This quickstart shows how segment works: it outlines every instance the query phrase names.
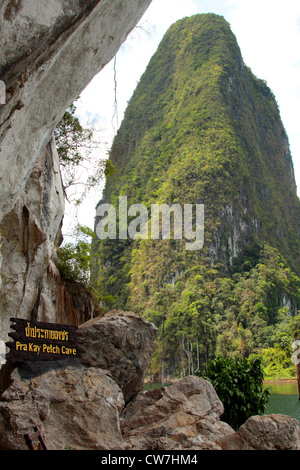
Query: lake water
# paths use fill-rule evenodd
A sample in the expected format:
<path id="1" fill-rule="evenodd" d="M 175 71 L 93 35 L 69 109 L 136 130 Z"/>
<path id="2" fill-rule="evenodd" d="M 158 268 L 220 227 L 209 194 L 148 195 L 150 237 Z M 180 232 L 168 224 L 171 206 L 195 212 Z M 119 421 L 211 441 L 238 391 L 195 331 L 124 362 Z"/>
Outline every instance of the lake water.
<path id="1" fill-rule="evenodd" d="M 286 383 L 282 382 L 274 382 L 270 383 L 266 383 L 266 387 L 270 388 L 271 393 L 269 402 L 265 411 L 265 414 L 283 414 L 294 417 L 300 421 L 300 403 L 297 384 L 296 382 Z"/>

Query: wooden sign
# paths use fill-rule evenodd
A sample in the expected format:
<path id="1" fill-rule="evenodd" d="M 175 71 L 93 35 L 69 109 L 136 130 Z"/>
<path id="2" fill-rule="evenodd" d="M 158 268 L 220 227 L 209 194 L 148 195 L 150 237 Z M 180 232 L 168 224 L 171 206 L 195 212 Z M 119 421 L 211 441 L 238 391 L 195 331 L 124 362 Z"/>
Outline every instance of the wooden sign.
<path id="1" fill-rule="evenodd" d="M 9 319 L 13 322 L 12 329 L 16 331 L 8 334 L 14 341 L 5 343 L 10 349 L 5 358 L 20 362 L 29 361 L 56 360 L 71 358 L 78 358 L 81 360 L 80 354 L 84 352 L 79 345 L 81 342 L 78 337 L 78 330 L 75 326 L 50 323 L 36 322 L 15 318 Z"/>

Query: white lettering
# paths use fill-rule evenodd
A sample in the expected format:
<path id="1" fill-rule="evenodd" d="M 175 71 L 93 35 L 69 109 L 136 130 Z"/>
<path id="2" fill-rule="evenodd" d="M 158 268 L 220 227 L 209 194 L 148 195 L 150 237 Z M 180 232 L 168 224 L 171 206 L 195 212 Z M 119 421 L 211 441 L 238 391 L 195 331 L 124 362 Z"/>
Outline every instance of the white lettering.
<path id="1" fill-rule="evenodd" d="M 0 80 L 0 105 L 2 105 L 6 104 L 6 87 L 4 82 Z"/>
<path id="2" fill-rule="evenodd" d="M 148 239 L 148 211 L 146 207 L 142 204 L 135 204 L 129 207 L 128 216 L 135 216 L 138 212 L 140 215 L 129 224 L 128 231 L 129 237 L 132 239 L 140 238 L 143 239 Z M 139 226 L 141 230 L 137 231 L 137 229 Z"/>
<path id="3" fill-rule="evenodd" d="M 300 354 L 300 347 L 299 349 L 300 340 L 295 340 L 292 344 L 292 348 L 297 350 L 293 353 L 292 357 L 292 361 L 295 365 L 299 364 L 299 357 L 298 357 Z"/>
<path id="4" fill-rule="evenodd" d="M 100 240 L 104 240 L 108 238 L 111 239 L 116 239 L 116 211 L 112 204 L 102 204 L 97 207 L 96 215 L 99 217 L 103 217 L 98 224 L 96 228 L 96 234 Z M 107 230 L 104 229 L 107 227 Z"/>
<path id="5" fill-rule="evenodd" d="M 171 213 L 173 213 L 174 219 L 174 239 L 182 239 L 182 207 L 178 204 L 174 204 L 170 207 L 166 204 L 159 205 L 153 204 L 151 207 L 151 239 L 159 239 L 160 217 L 160 212 L 162 216 L 162 240 L 170 239 L 171 233 Z"/>
<path id="6" fill-rule="evenodd" d="M 184 207 L 184 232 L 185 236 L 188 240 L 192 240 L 196 238 L 196 241 L 191 243 L 186 243 L 186 249 L 189 250 L 193 250 L 193 251 L 202 249 L 204 244 L 204 205 L 196 204 L 196 219 L 195 224 L 196 228 L 193 232 L 193 219 L 192 212 L 193 206 L 190 204 L 185 204 Z"/>

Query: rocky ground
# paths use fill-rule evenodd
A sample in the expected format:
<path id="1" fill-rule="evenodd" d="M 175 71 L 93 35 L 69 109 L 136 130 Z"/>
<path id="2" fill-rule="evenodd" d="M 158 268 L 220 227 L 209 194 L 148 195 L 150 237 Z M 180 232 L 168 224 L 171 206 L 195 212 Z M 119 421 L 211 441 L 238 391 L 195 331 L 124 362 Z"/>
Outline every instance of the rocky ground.
<path id="1" fill-rule="evenodd" d="M 300 449 L 300 426 L 298 420 L 282 415 L 253 416 L 236 432 L 221 419 L 224 408 L 211 384 L 200 377 L 190 376 L 182 379 L 168 387 L 142 392 L 144 377 L 154 349 L 157 331 L 154 325 L 131 312 L 113 311 L 100 318 L 96 318 L 85 323 L 79 329 L 85 352 L 84 359 L 90 364 L 84 365 L 77 360 L 24 363 L 14 369 L 11 376 L 11 382 L 2 395 L 0 401 L 0 448 L 18 450 L 27 449 L 24 436 L 36 426 L 40 428 L 50 450 L 60 450 L 68 448 L 87 450 L 245 450 Z"/>

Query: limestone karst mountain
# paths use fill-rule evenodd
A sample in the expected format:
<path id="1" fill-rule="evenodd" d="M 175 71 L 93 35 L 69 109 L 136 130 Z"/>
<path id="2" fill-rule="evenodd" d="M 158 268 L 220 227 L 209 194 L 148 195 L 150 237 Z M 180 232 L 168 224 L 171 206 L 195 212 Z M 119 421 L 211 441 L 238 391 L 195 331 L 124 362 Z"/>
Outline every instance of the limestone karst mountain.
<path id="1" fill-rule="evenodd" d="M 150 0 L 116 1 L 56 1 L 46 2 L 34 1 L 28 2 L 5 0 L 0 5 L 1 50 L 0 61 L 0 73 L 1 91 L 5 90 L 5 98 L 1 92 L 0 113 L 0 279 L 0 348 L 7 341 L 11 317 L 78 324 L 90 318 L 94 308 L 88 299 L 90 314 L 84 315 L 76 307 L 77 302 L 64 284 L 56 267 L 57 248 L 61 241 L 61 228 L 64 211 L 64 196 L 56 147 L 53 138 L 53 131 L 68 107 L 80 94 L 96 74 L 111 60 L 150 4 Z"/>
<path id="2" fill-rule="evenodd" d="M 206 361 L 220 350 L 254 351 L 265 345 L 261 332 L 279 321 L 279 311 L 294 316 L 299 305 L 300 204 L 298 199 L 288 139 L 274 95 L 263 79 L 256 78 L 244 62 L 236 39 L 224 18 L 213 14 L 201 14 L 178 21 L 168 30 L 141 79 L 128 105 L 124 118 L 111 149 L 110 159 L 119 172 L 107 181 L 101 203 L 111 203 L 117 210 L 120 196 L 127 196 L 127 205 L 140 203 L 150 209 L 151 204 L 203 204 L 205 209 L 204 245 L 201 250 L 187 251 L 183 240 L 167 239 L 116 239 L 98 240 L 95 247 L 99 260 L 93 275 L 104 292 L 103 298 L 111 308 L 129 308 L 145 316 L 161 328 L 161 348 L 170 371 L 182 367 L 197 368 L 201 360 Z M 196 362 L 188 360 L 190 347 Z M 96 230 L 101 218 L 96 217 Z"/>

